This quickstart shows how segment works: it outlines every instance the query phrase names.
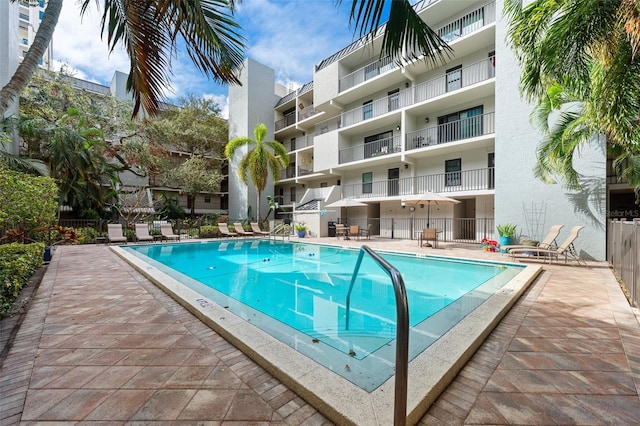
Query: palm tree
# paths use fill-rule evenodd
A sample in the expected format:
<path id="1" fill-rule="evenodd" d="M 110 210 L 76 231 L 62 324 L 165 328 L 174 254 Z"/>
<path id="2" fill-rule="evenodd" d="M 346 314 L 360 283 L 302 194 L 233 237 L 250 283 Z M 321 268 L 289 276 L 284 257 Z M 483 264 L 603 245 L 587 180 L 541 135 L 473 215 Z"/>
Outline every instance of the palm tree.
<path id="1" fill-rule="evenodd" d="M 553 173 L 561 178 L 568 187 L 575 189 L 579 187 L 579 178 L 572 165 L 572 158 L 583 143 L 598 135 L 605 135 L 609 153 L 616 157 L 614 164 L 619 176 L 627 176 L 630 184 L 638 188 L 640 184 L 640 169 L 636 169 L 640 152 L 640 79 L 640 58 L 637 54 L 640 48 L 640 11 L 633 0 L 569 0 L 560 2 L 553 0 L 537 0 L 524 7 L 519 0 L 505 0 L 505 10 L 510 19 L 509 35 L 511 43 L 522 66 L 521 87 L 526 99 L 538 104 L 534 115 L 545 136 L 538 148 L 537 175 L 548 181 Z M 558 118 L 554 127 L 547 127 L 551 113 Z"/>
<path id="2" fill-rule="evenodd" d="M 276 183 L 280 178 L 280 174 L 281 168 L 286 168 L 290 162 L 286 148 L 279 141 L 264 141 L 268 130 L 264 124 L 258 124 L 254 130 L 254 139 L 247 137 L 238 137 L 231 140 L 225 147 L 224 156 L 232 161 L 237 151 L 242 147 L 255 145 L 240 161 L 238 167 L 238 174 L 243 183 L 248 184 L 248 174 L 251 174 L 251 180 L 257 191 L 257 218 L 260 219 L 260 214 L 261 194 L 266 187 L 269 173 L 270 170 Z"/>
<path id="3" fill-rule="evenodd" d="M 168 86 L 171 64 L 171 55 L 175 52 L 177 40 L 185 39 L 188 54 L 197 68 L 219 83 L 239 84 L 236 73 L 243 59 L 244 39 L 239 33 L 240 28 L 233 18 L 235 0 L 202 0 L 198 1 L 172 0 L 104 0 L 104 9 L 102 17 L 102 34 L 106 31 L 109 48 L 112 52 L 121 42 L 129 55 L 131 66 L 126 90 L 131 90 L 134 101 L 133 115 L 137 116 L 142 106 L 147 113 L 154 115 L 157 111 L 164 88 Z M 386 5 L 390 2 L 389 20 L 384 27 L 381 56 L 390 56 L 399 61 L 403 59 L 414 59 L 421 56 L 433 62 L 444 59 L 452 50 L 419 16 L 408 0 L 353 0 L 351 10 L 350 21 L 354 23 L 355 31 L 370 39 L 377 35 Z M 62 7 L 63 0 L 49 0 L 36 36 L 27 54 L 10 80 L 0 91 L 0 117 L 5 114 L 10 104 L 28 84 L 52 38 Z M 81 15 L 85 13 L 91 0 L 83 0 L 79 3 Z"/>
<path id="4" fill-rule="evenodd" d="M 180 39 L 184 39 L 188 54 L 197 68 L 218 82 L 239 83 L 235 73 L 243 60 L 244 40 L 239 34 L 239 27 L 233 18 L 234 0 L 201 0 L 197 1 L 171 0 L 103 0 L 102 33 L 106 32 L 109 48 L 112 52 L 121 42 L 129 56 L 131 64 L 127 87 L 132 93 L 134 101 L 133 115 L 137 116 L 142 106 L 148 114 L 155 114 L 158 110 L 164 88 L 168 86 L 172 56 Z M 22 62 L 6 86 L 0 90 L 0 116 L 4 115 L 9 105 L 27 85 L 35 71 L 41 58 L 50 42 L 62 8 L 62 0 L 49 0 L 33 43 Z M 85 13 L 91 0 L 83 0 L 79 3 L 81 16 Z"/>
<path id="5" fill-rule="evenodd" d="M 381 57 L 391 56 L 397 61 L 418 59 L 421 55 L 426 60 L 433 63 L 445 60 L 453 51 L 443 39 L 425 23 L 408 0 L 352 0 L 350 15 L 350 22 L 354 23 L 355 31 L 360 33 L 360 37 L 371 40 L 381 32 L 383 33 Z M 387 6 L 389 11 L 389 18 L 383 29 L 379 27 Z M 337 5 L 341 4 L 342 0 L 337 0 Z"/>

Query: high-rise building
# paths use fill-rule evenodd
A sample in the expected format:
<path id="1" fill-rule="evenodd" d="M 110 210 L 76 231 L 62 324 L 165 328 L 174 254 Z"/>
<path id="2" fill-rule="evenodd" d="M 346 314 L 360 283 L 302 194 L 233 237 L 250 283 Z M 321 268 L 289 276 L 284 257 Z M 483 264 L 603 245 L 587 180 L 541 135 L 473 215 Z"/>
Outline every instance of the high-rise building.
<path id="1" fill-rule="evenodd" d="M 31 45 L 41 22 L 46 8 L 46 2 L 43 0 L 33 0 L 27 1 L 21 0 L 18 2 L 18 14 L 16 18 L 19 24 L 18 41 L 18 54 L 19 62 L 25 56 Z M 43 57 L 39 61 L 39 65 L 46 69 L 52 69 L 53 65 L 53 41 L 52 39 Z"/>
<path id="2" fill-rule="evenodd" d="M 441 64 L 420 60 L 399 63 L 380 55 L 380 36 L 370 44 L 359 40 L 318 62 L 313 71 L 313 81 L 283 96 L 271 69 L 248 58 L 239 76 L 243 85 L 229 87 L 229 137 L 252 135 L 253 126 L 262 121 L 269 127 L 269 138 L 282 142 L 289 152 L 290 164 L 272 190 L 282 206 L 291 211 L 294 220 L 304 220 L 314 234 L 329 235 L 331 222 L 340 221 L 371 228 L 371 234 L 389 238 L 413 238 L 425 227 L 436 227 L 448 241 L 476 242 L 495 235 L 496 225 L 513 222 L 521 239 L 541 240 L 552 224 L 565 224 L 565 234 L 575 225 L 586 225 L 576 245 L 584 258 L 605 259 L 606 223 L 612 188 L 607 186 L 607 160 L 602 136 L 585 145 L 574 162 L 589 184 L 589 191 L 573 192 L 559 184 L 547 185 L 535 177 L 536 149 L 542 135 L 530 122 L 532 107 L 519 96 L 520 67 L 506 41 L 508 20 L 502 16 L 503 1 L 424 0 L 413 6 L 422 18 L 452 47 L 454 53 Z M 255 205 L 253 190 L 236 180 L 233 165 L 230 170 L 230 195 L 230 217 L 242 217 L 248 206 Z M 404 199 L 430 191 L 461 201 L 454 205 L 405 204 Z M 359 207 L 331 209 L 325 205 L 346 197 L 366 204 Z M 632 194 L 627 184 L 623 192 Z"/>

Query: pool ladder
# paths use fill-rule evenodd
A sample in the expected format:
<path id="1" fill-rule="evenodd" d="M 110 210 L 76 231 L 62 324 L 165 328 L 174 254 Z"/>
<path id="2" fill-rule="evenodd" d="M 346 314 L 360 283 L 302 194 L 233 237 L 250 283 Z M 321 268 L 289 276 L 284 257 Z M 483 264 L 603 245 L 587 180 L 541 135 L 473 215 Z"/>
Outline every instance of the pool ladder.
<path id="1" fill-rule="evenodd" d="M 283 224 L 278 224 L 278 225 L 274 227 L 274 229 L 270 231 L 269 236 L 269 240 L 273 236 L 275 240 L 277 236 L 282 236 L 283 240 L 286 239 L 284 238 L 290 239 L 291 228 L 287 225 Z"/>
<path id="2" fill-rule="evenodd" d="M 408 370 L 409 316 L 406 290 L 401 273 L 395 267 L 372 250 L 369 246 L 363 245 L 360 250 L 359 254 L 346 297 L 346 318 L 345 329 L 349 330 L 350 304 L 351 293 L 365 253 L 369 254 L 387 273 L 393 282 L 396 304 L 397 319 L 396 336 L 395 390 L 394 403 L 394 426 L 404 426 L 406 422 L 407 396 Z"/>

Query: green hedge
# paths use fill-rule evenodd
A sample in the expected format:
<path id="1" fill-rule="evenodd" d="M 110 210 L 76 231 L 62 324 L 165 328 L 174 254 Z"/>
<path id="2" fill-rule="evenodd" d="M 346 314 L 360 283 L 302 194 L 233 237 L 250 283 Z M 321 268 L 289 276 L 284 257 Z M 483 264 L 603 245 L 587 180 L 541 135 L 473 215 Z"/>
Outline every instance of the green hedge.
<path id="1" fill-rule="evenodd" d="M 45 243 L 23 244 L 13 243 L 11 244 L 0 245 L 0 315 L 4 315 L 9 310 L 20 291 L 28 282 L 32 274 L 42 265 Z"/>
<path id="2" fill-rule="evenodd" d="M 213 238 L 218 236 L 218 226 L 210 225 L 204 225 L 200 227 L 200 237 L 203 238 Z"/>

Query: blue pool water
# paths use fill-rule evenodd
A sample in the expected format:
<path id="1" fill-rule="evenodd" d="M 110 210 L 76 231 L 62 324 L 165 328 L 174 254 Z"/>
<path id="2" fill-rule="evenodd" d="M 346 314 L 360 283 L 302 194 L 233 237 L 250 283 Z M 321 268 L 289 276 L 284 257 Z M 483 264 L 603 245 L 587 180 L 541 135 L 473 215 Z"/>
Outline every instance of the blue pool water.
<path id="1" fill-rule="evenodd" d="M 349 330 L 345 330 L 345 299 L 359 250 L 307 243 L 247 239 L 235 241 L 132 246 L 124 248 L 203 295 L 202 303 L 216 302 L 302 353 L 370 392 L 394 374 L 396 308 L 393 287 L 388 275 L 369 256 L 365 256 L 352 292 Z M 415 357 L 522 270 L 521 266 L 381 252 L 381 256 L 395 266 L 403 275 L 408 297 L 410 330 L 410 358 Z"/>

